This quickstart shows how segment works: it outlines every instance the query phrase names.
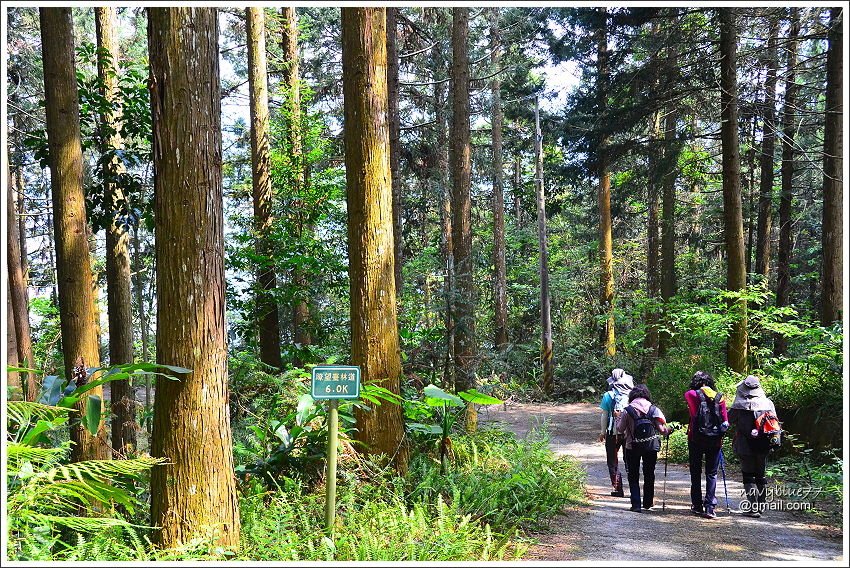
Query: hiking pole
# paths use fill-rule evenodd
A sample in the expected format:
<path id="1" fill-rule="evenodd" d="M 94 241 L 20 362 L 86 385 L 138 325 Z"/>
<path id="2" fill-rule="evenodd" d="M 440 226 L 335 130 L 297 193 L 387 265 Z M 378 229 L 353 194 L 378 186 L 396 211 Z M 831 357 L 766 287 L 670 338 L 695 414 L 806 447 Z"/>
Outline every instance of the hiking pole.
<path id="1" fill-rule="evenodd" d="M 723 478 L 724 490 L 727 513 L 731 513 L 729 503 L 727 485 L 726 481 L 725 468 L 725 459 L 722 448 L 721 446 L 720 455 L 720 465 Z"/>
<path id="2" fill-rule="evenodd" d="M 668 465 L 669 451 L 669 432 L 666 438 L 665 443 L 665 447 L 664 470 L 663 493 L 662 507 L 662 511 L 666 511 L 666 486 Z"/>

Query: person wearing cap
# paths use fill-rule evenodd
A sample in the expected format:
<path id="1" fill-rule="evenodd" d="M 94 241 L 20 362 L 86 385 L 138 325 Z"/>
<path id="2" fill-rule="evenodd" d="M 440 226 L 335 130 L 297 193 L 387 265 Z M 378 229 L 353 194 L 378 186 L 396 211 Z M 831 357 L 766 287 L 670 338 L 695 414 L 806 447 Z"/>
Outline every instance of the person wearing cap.
<path id="1" fill-rule="evenodd" d="M 689 390 L 684 393 L 684 398 L 687 404 L 689 413 L 689 423 L 687 432 L 690 476 L 691 480 L 691 513 L 711 519 L 716 518 L 715 509 L 717 503 L 716 494 L 717 473 L 720 465 L 723 436 L 729 426 L 729 419 L 726 404 L 722 394 L 716 391 L 713 377 L 707 372 L 697 371 L 692 378 Z M 720 425 L 720 435 L 710 437 L 700 434 L 696 425 L 697 418 L 703 397 L 711 405 L 717 405 L 717 410 L 722 421 Z M 705 496 L 702 495 L 702 479 L 703 463 L 705 470 Z"/>
<path id="2" fill-rule="evenodd" d="M 610 496 L 624 497 L 622 478 L 619 468 L 618 454 L 624 442 L 624 437 L 616 432 L 616 422 L 624 408 L 628 403 L 628 397 L 630 392 L 634 387 L 633 377 L 622 369 L 618 368 L 613 370 L 607 381 L 610 389 L 605 392 L 600 403 L 602 411 L 600 419 L 600 432 L 598 440 L 605 443 L 606 458 L 612 489 Z"/>
<path id="3" fill-rule="evenodd" d="M 733 440 L 733 449 L 740 461 L 744 487 L 747 499 L 747 505 L 742 507 L 744 515 L 757 518 L 761 516 L 766 500 L 765 478 L 766 460 L 770 449 L 763 439 L 759 438 L 755 425 L 756 412 L 769 411 L 775 414 L 775 407 L 761 386 L 758 377 L 751 375 L 736 385 L 736 396 L 729 413 L 730 422 L 735 426 L 735 434 Z"/>

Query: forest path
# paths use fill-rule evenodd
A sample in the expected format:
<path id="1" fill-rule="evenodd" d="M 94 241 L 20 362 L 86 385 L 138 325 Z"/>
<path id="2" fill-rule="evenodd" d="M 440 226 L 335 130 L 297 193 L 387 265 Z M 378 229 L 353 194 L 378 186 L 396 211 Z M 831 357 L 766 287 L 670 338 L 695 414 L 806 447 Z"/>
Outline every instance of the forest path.
<path id="1" fill-rule="evenodd" d="M 669 463 L 666 490 L 666 510 L 662 511 L 664 464 L 660 459 L 656 468 L 656 506 L 650 511 L 639 514 L 629 511 L 629 498 L 611 497 L 604 445 L 596 441 L 599 429 L 599 410 L 596 405 L 584 403 L 568 404 L 517 404 L 486 407 L 480 413 L 481 423 L 500 423 L 519 437 L 524 437 L 532 429 L 547 421 L 551 448 L 556 454 L 568 454 L 578 459 L 587 470 L 587 489 L 589 504 L 553 518 L 548 532 L 534 535 L 539 541 L 525 557 L 529 560 L 571 560 L 640 561 L 671 560 L 710 561 L 842 560 L 841 531 L 815 524 L 789 512 L 770 511 L 760 519 L 753 519 L 734 513 L 741 498 L 743 487 L 738 473 L 727 472 L 728 495 L 732 513 L 726 511 L 722 477 L 718 472 L 718 517 L 712 521 L 690 514 L 690 478 L 687 466 Z M 629 495 L 624 473 L 624 490 Z"/>

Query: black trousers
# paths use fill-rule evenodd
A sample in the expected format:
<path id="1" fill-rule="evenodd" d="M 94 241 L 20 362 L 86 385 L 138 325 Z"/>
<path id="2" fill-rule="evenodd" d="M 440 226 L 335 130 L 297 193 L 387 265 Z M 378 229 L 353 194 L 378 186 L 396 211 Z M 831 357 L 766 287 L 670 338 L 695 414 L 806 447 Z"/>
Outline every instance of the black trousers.
<path id="1" fill-rule="evenodd" d="M 634 450 L 624 449 L 624 459 L 626 463 L 627 473 L 631 504 L 632 508 L 640 508 L 642 502 L 644 510 L 652 507 L 654 503 L 654 493 L 655 469 L 658 451 L 650 451 L 646 452 L 638 450 Z M 642 465 L 644 483 L 643 500 L 641 503 L 641 494 L 639 482 L 639 478 L 641 469 L 641 461 Z"/>
<path id="2" fill-rule="evenodd" d="M 615 435 L 606 434 L 605 439 L 606 457 L 608 470 L 613 491 L 618 492 L 623 492 L 622 477 L 619 470 L 619 466 L 618 453 L 624 442 L 624 437 Z"/>
<path id="3" fill-rule="evenodd" d="M 720 464 L 721 447 L 715 444 L 706 444 L 695 441 L 689 441 L 688 445 L 689 453 L 689 464 L 691 483 L 691 503 L 693 508 L 697 510 L 703 510 L 708 507 L 715 507 L 717 503 L 716 495 L 717 474 Z M 702 481 L 703 461 L 705 465 L 705 499 L 702 495 Z"/>

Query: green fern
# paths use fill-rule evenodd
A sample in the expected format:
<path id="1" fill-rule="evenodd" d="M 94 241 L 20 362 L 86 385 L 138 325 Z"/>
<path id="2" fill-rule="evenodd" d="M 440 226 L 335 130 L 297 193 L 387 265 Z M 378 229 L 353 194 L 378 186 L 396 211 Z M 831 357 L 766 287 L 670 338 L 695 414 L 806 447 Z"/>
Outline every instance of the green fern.
<path id="1" fill-rule="evenodd" d="M 7 464 L 8 472 L 13 475 L 18 474 L 23 464 L 29 463 L 33 466 L 37 466 L 48 467 L 62 459 L 66 454 L 68 450 L 64 447 L 44 448 L 18 443 L 11 442 L 6 444 Z"/>
<path id="2" fill-rule="evenodd" d="M 146 457 L 129 460 L 95 460 L 66 464 L 60 463 L 67 458 L 68 443 L 58 447 L 40 447 L 41 434 L 67 420 L 68 409 L 18 401 L 9 402 L 9 430 L 12 434 L 6 444 L 8 479 L 7 515 L 11 558 L 27 558 L 33 550 L 51 550 L 63 528 L 79 535 L 83 533 L 99 534 L 115 528 L 130 530 L 134 527 L 143 528 L 117 516 L 114 506 L 119 505 L 131 515 L 135 510 L 136 499 L 123 485 L 127 480 L 135 479 L 155 466 L 165 463 L 165 459 Z M 102 541 L 88 542 L 81 535 L 76 548 L 82 557 L 98 559 L 105 552 Z M 136 534 L 132 532 L 136 552 L 144 548 Z M 41 538 L 40 542 L 30 542 L 35 538 Z"/>

